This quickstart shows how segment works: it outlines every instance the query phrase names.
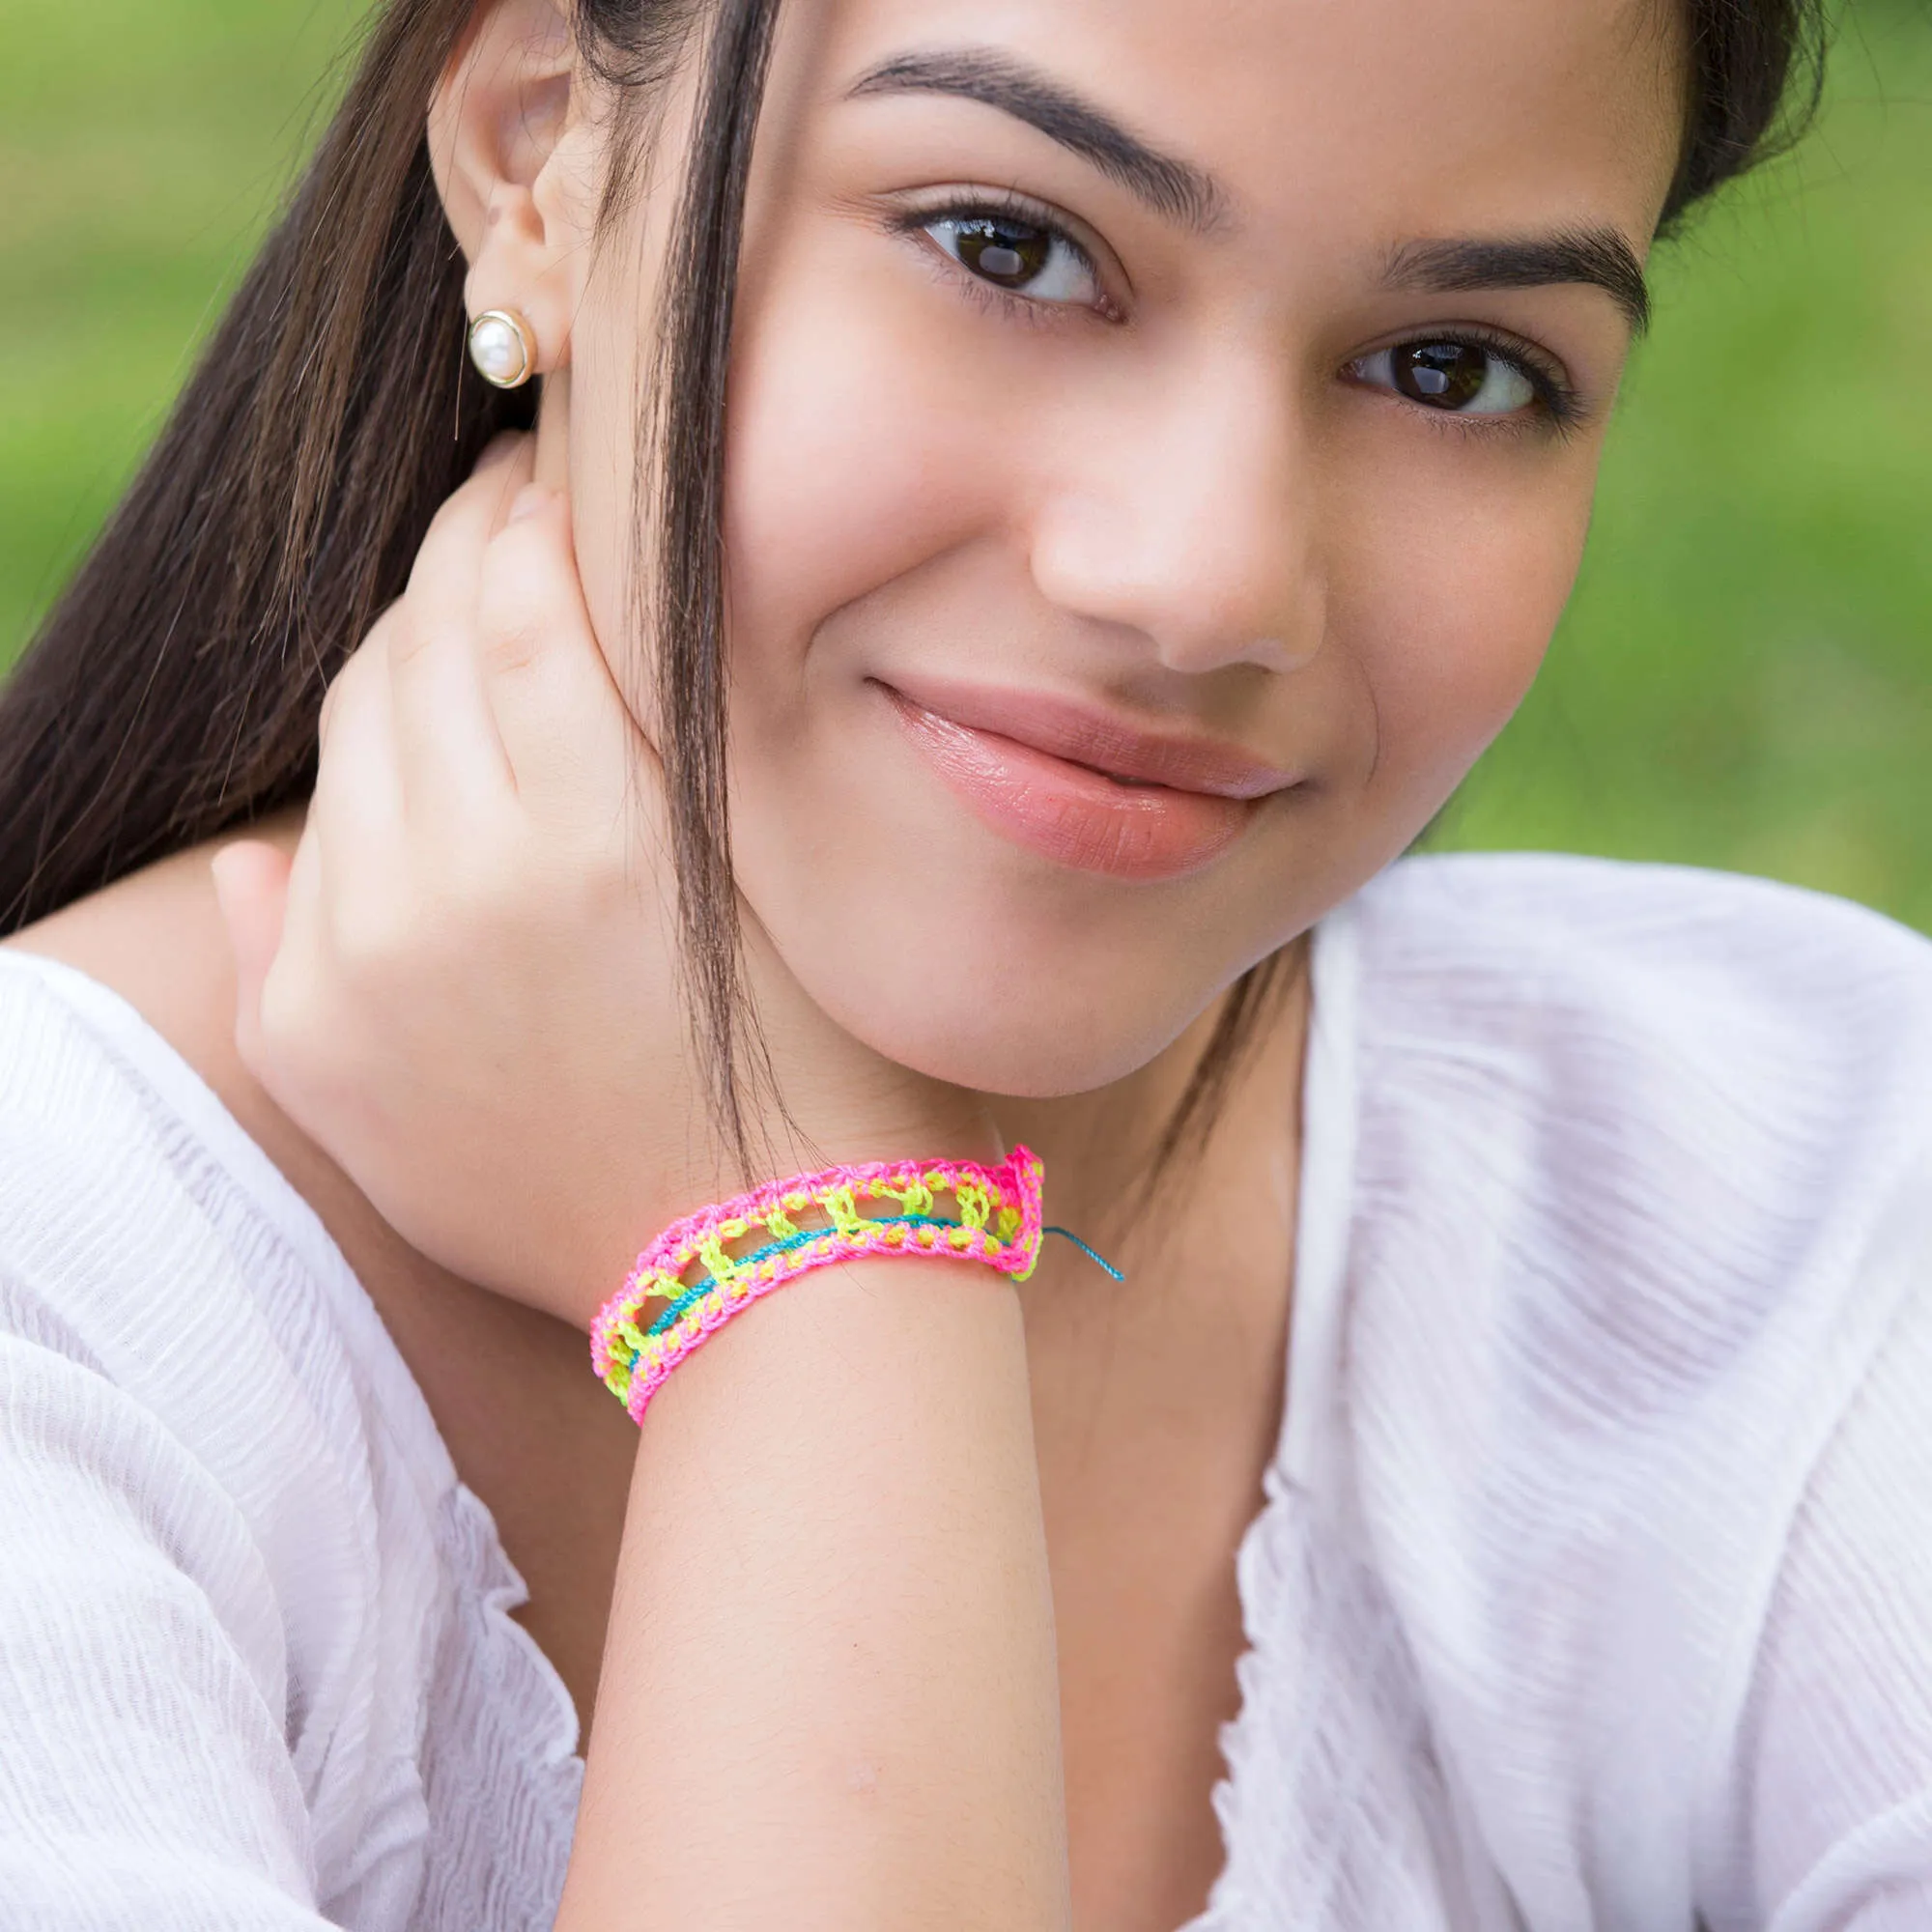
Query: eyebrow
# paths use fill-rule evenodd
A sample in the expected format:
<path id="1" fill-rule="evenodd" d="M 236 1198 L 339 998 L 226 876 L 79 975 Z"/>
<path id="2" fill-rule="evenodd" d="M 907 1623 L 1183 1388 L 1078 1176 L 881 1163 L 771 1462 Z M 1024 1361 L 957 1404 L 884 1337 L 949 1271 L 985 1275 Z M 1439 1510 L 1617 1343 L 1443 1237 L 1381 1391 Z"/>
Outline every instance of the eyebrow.
<path id="1" fill-rule="evenodd" d="M 1196 231 L 1212 227 L 1223 214 L 1226 197 L 1210 176 L 1189 163 L 1151 147 L 1097 106 L 1029 65 L 1002 53 L 978 48 L 908 53 L 869 69 L 850 89 L 848 98 L 901 93 L 938 94 L 976 100 L 1015 117 L 1084 158 L 1165 218 Z"/>
<path id="2" fill-rule="evenodd" d="M 976 100 L 1015 117 L 1087 160 L 1163 216 L 1194 231 L 1212 229 L 1224 216 L 1229 200 L 1211 174 L 1152 147 L 1096 105 L 1027 63 L 994 50 L 969 48 L 908 53 L 868 69 L 848 90 L 848 98 L 906 93 L 936 94 Z M 1651 301 L 1642 268 L 1628 242 L 1613 228 L 1594 226 L 1525 239 L 1452 239 L 1406 242 L 1392 253 L 1383 278 L 1390 287 L 1445 294 L 1563 285 L 1596 285 L 1610 296 L 1635 334 L 1647 329 Z"/>
<path id="3" fill-rule="evenodd" d="M 1579 228 L 1527 239 L 1465 239 L 1412 242 L 1394 250 L 1384 276 L 1390 287 L 1433 293 L 1458 293 L 1564 285 L 1593 285 L 1606 292 L 1622 311 L 1634 333 L 1641 334 L 1649 325 L 1650 298 L 1642 268 L 1629 242 L 1612 227 Z"/>

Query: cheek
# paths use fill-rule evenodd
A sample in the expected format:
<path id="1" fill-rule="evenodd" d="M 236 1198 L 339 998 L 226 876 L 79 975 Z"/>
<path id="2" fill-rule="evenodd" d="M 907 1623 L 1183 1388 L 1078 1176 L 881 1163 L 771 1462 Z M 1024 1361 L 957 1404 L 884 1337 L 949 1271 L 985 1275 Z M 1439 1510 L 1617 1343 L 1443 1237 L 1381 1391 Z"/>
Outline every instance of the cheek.
<path id="1" fill-rule="evenodd" d="M 1444 801 L 1514 712 L 1536 674 L 1573 583 L 1587 526 L 1595 454 L 1569 447 L 1552 455 L 1547 469 L 1521 465 L 1505 486 L 1391 493 L 1383 484 L 1343 582 L 1339 632 L 1353 639 L 1360 671 L 1373 707 L 1377 760 L 1369 790 L 1379 806 L 1417 829 Z"/>
<path id="2" fill-rule="evenodd" d="M 819 302 L 806 289 L 741 333 L 750 343 L 733 367 L 727 450 L 727 531 L 734 658 L 741 667 L 754 664 L 762 685 L 791 686 L 819 627 L 845 607 L 1001 524 L 1015 481 L 996 429 L 967 396 L 946 392 L 946 355 L 936 354 L 930 318 L 903 317 L 904 297 L 883 289 L 868 299 L 847 288 Z"/>
<path id="3" fill-rule="evenodd" d="M 947 355 L 928 315 L 910 315 L 904 288 L 858 286 L 864 275 L 826 247 L 813 272 L 767 275 L 764 286 L 781 285 L 782 300 L 748 289 L 741 304 L 726 427 L 724 513 L 736 729 L 784 752 L 817 630 L 842 608 L 998 524 L 1014 488 L 1000 438 L 969 397 L 946 388 Z M 632 331 L 597 311 L 575 336 L 570 416 L 571 491 L 581 576 L 593 621 L 608 646 L 635 630 L 625 604 L 630 558 L 651 568 L 648 538 L 632 507 L 639 420 Z M 624 661 L 647 687 L 648 670 L 632 652 Z M 646 687 L 632 694 L 650 714 L 655 696 Z"/>

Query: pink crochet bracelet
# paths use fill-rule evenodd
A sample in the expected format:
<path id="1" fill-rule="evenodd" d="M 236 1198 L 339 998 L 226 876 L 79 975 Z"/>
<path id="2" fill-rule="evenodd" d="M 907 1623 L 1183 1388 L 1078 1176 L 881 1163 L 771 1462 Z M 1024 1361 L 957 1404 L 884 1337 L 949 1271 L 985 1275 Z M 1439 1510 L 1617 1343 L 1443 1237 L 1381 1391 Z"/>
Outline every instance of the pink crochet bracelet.
<path id="1" fill-rule="evenodd" d="M 668 1228 L 640 1254 L 623 1288 L 599 1314 L 591 1329 L 592 1366 L 637 1422 L 675 1366 L 753 1301 L 810 1270 L 857 1259 L 943 1257 L 979 1263 L 1017 1282 L 1027 1279 L 1037 1262 L 1042 1236 L 1042 1164 L 1029 1149 L 1018 1145 L 998 1168 L 961 1161 L 874 1163 L 838 1167 L 769 1184 L 686 1217 Z M 646 1304 L 656 1298 L 666 1305 L 646 1322 Z M 950 1196 L 954 1214 L 934 1211 Z M 695 1264 L 703 1274 L 687 1282 Z M 763 1236 L 743 1252 L 748 1236 Z"/>

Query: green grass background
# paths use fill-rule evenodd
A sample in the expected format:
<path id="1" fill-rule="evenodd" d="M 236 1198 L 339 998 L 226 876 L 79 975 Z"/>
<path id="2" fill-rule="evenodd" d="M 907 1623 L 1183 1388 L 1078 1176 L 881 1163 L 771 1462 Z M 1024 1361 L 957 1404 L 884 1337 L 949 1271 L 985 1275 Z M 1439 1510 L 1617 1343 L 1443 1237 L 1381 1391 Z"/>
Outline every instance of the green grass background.
<path id="1" fill-rule="evenodd" d="M 1932 11 L 1913 0 L 1861 0 L 1843 23 L 1825 119 L 1800 154 L 1736 191 L 1658 258 L 1659 322 L 1631 370 L 1579 587 L 1537 690 L 1435 830 L 1438 846 L 1558 848 L 1731 867 L 1845 893 L 1932 931 Z M 25 640 L 137 461 L 327 103 L 335 59 L 361 10 L 357 0 L 0 0 L 0 668 Z"/>

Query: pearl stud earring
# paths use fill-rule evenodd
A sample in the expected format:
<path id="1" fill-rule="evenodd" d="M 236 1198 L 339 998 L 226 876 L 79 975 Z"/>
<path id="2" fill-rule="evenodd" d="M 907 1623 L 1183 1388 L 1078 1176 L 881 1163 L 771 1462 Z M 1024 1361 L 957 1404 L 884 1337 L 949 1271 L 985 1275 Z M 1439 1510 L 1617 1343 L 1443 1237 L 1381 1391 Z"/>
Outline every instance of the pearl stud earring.
<path id="1" fill-rule="evenodd" d="M 524 385 L 535 372 L 535 345 L 528 324 L 515 310 L 492 309 L 479 314 L 469 327 L 468 349 L 472 364 L 485 381 L 501 389 L 513 389 Z"/>

